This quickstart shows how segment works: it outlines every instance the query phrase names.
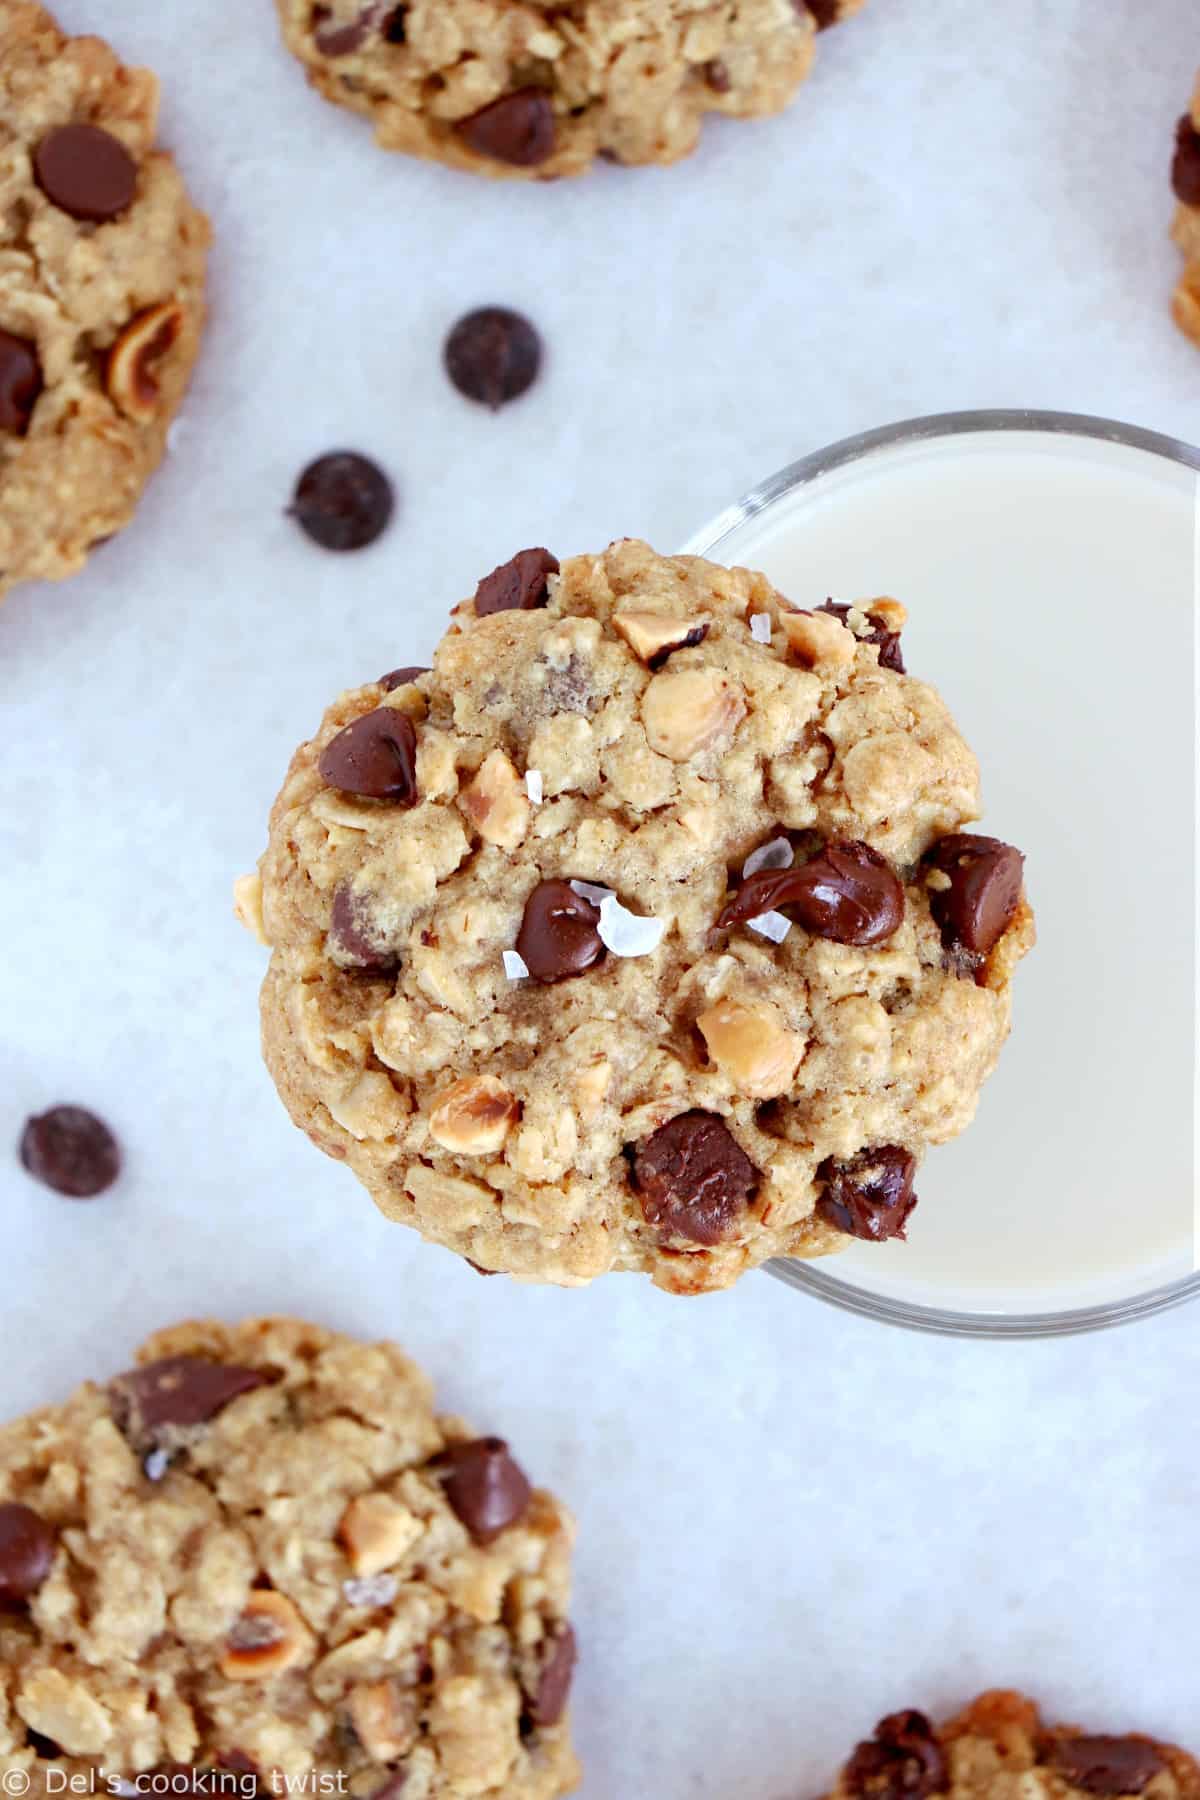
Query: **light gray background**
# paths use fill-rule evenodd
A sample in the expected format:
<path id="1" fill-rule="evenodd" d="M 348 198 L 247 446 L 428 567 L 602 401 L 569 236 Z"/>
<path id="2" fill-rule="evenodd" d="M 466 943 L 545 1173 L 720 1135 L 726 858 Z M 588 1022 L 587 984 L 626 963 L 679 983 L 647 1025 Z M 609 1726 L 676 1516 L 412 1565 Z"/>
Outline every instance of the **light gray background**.
<path id="1" fill-rule="evenodd" d="M 547 541 L 562 555 L 634 531 L 669 548 L 753 480 L 823 441 L 909 413 L 986 404 L 1079 408 L 1195 436 L 1200 359 L 1168 326 L 1167 160 L 1200 37 L 1191 1 L 881 0 L 822 43 L 818 73 L 784 120 L 714 129 L 692 163 L 666 172 L 603 171 L 583 184 L 498 188 L 380 155 L 361 124 L 312 98 L 277 45 L 268 0 L 60 0 L 65 23 L 102 29 L 165 76 L 165 133 L 217 222 L 212 331 L 176 450 L 132 530 L 66 588 L 17 594 L 0 615 L 2 1048 L 0 1134 L 13 1141 L 26 1111 L 75 1098 L 111 1117 L 129 1150 L 121 1189 L 92 1208 L 59 1203 L 8 1166 L 1 1173 L 7 1409 L 62 1395 L 79 1374 L 112 1372 L 144 1330 L 187 1312 L 297 1311 L 354 1331 L 395 1334 L 439 1375 L 446 1403 L 511 1436 L 530 1470 L 568 1495 L 580 1517 L 577 1611 L 586 1648 L 576 1707 L 588 1798 L 804 1800 L 881 1712 L 907 1703 L 950 1708 L 987 1683 L 1024 1683 L 1060 1715 L 1200 1740 L 1195 1312 L 1092 1340 L 1012 1347 L 928 1342 L 834 1314 L 758 1276 L 727 1296 L 685 1304 L 626 1277 L 566 1295 L 488 1282 L 380 1220 L 349 1178 L 290 1129 L 257 1062 L 255 992 L 263 955 L 230 921 L 229 883 L 261 849 L 266 809 L 290 751 L 338 686 L 428 653 L 449 604 L 518 544 Z M 402 514 L 385 543 L 357 561 L 320 557 L 280 515 L 295 470 L 309 455 L 343 442 L 376 453 L 400 478 Z M 537 393 L 495 420 L 457 399 L 439 372 L 439 341 L 460 310 L 493 299 L 524 306 L 544 327 L 550 364 Z"/>

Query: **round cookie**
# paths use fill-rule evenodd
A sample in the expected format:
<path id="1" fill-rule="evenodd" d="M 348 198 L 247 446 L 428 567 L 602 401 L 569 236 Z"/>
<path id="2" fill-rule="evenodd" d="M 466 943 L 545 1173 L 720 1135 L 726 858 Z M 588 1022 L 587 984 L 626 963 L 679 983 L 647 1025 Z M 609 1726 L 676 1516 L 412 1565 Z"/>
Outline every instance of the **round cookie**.
<path id="1" fill-rule="evenodd" d="M 1025 1800 L 1116 1800 L 1141 1796 L 1146 1800 L 1200 1800 L 1200 1766 L 1189 1753 L 1138 1734 L 1092 1734 L 1067 1726 L 1046 1727 L 1035 1704 L 1016 1692 L 992 1690 L 940 1728 L 919 1711 L 906 1709 L 882 1720 L 871 1740 L 860 1743 L 841 1773 L 830 1800 L 927 1800 L 942 1794 L 953 1800 L 1010 1800 L 1016 1792 Z"/>
<path id="2" fill-rule="evenodd" d="M 611 1269 L 642 1270 L 676 1293 L 720 1288 L 772 1255 L 810 1255 L 904 1232 L 919 1157 L 966 1126 L 1010 1026 L 1010 974 L 1034 935 L 1016 850 L 961 831 L 979 812 L 977 765 L 934 689 L 902 670 L 897 602 L 796 610 L 762 576 L 624 541 L 560 566 L 546 550 L 526 550 L 486 578 L 456 613 L 429 672 L 405 670 L 341 696 L 296 755 L 275 807 L 261 873 L 239 883 L 238 910 L 274 950 L 261 997 L 265 1058 L 291 1116 L 324 1151 L 349 1163 L 384 1212 L 487 1269 L 573 1285 Z"/>
<path id="3" fill-rule="evenodd" d="M 1200 80 L 1198 76 L 1190 108 L 1178 121 L 1172 169 L 1172 183 L 1177 203 L 1171 234 L 1185 259 L 1185 266 L 1173 295 L 1173 314 L 1177 324 L 1196 344 L 1200 346 Z"/>
<path id="4" fill-rule="evenodd" d="M 98 37 L 67 38 L 34 0 L 0 0 L 0 596 L 20 580 L 64 578 L 81 568 L 89 551 L 126 525 L 165 449 L 167 429 L 184 393 L 199 346 L 209 227 L 189 200 L 171 156 L 155 147 L 159 85 L 150 71 L 126 68 Z"/>
<path id="5" fill-rule="evenodd" d="M 276 0 L 287 45 L 306 67 L 310 81 L 326 98 L 367 115 L 382 146 L 487 175 L 546 179 L 585 172 L 598 156 L 626 164 L 672 163 L 694 150 L 706 113 L 753 117 L 781 111 L 809 71 L 817 31 L 858 10 L 863 0 L 599 0 L 563 5 L 537 0 Z"/>
<path id="6" fill-rule="evenodd" d="M 96 1770 L 110 1779 L 198 1770 L 195 1794 L 320 1793 L 411 1800 L 552 1800 L 573 1790 L 579 1778 L 565 1714 L 576 1645 L 566 1614 L 572 1521 L 552 1495 L 532 1488 L 500 1439 L 474 1437 L 462 1420 L 435 1415 L 429 1381 L 390 1343 L 366 1344 L 288 1319 L 258 1319 L 233 1328 L 194 1322 L 159 1333 L 142 1348 L 133 1371 L 0 1429 L 0 1768 L 26 1773 L 34 1800 Z"/>

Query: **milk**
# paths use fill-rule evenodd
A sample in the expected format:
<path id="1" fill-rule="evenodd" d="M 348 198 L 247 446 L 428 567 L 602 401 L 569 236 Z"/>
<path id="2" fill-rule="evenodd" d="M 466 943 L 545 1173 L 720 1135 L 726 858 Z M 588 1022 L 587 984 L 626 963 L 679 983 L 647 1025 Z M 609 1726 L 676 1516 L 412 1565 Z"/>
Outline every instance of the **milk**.
<path id="1" fill-rule="evenodd" d="M 1014 1314 L 1111 1305 L 1196 1269 L 1196 813 L 1195 654 L 1197 479 L 1194 472 L 1140 448 L 1025 431 L 981 433 L 890 447 L 815 479 L 714 541 L 711 530 L 693 542 L 721 561 L 759 567 L 798 605 L 892 594 L 910 609 L 902 645 L 909 671 L 937 685 L 981 762 L 986 830 L 1025 850 L 1027 890 L 1038 917 L 1039 945 L 1015 975 L 1013 1032 L 971 1129 L 926 1158 L 907 1243 L 856 1246 L 818 1267 L 895 1301 L 974 1312 Z"/>

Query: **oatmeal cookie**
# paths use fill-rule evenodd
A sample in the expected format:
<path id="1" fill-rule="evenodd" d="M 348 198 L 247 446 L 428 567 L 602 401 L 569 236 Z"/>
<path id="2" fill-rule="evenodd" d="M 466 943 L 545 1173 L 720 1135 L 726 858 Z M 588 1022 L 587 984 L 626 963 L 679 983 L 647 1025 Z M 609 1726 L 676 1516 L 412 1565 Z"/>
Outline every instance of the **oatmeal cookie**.
<path id="1" fill-rule="evenodd" d="M 274 809 L 261 872 L 238 883 L 238 910 L 273 949 L 261 999 L 266 1060 L 291 1116 L 325 1152 L 349 1163 L 384 1212 L 487 1269 L 573 1285 L 615 1268 L 648 1271 L 662 1288 L 685 1293 L 725 1286 L 771 1255 L 811 1255 L 904 1232 L 919 1157 L 966 1126 L 1009 1028 L 1011 972 L 1033 937 L 1018 851 L 962 830 L 979 812 L 977 764 L 934 689 L 905 671 L 898 638 L 905 610 L 891 598 L 798 610 L 760 575 L 622 542 L 562 565 L 545 549 L 519 552 L 457 609 L 430 671 L 402 669 L 340 697 L 295 757 Z"/>
<path id="2" fill-rule="evenodd" d="M 1178 202 L 1171 233 L 1186 262 L 1173 297 L 1173 313 L 1178 326 L 1200 346 L 1200 80 L 1198 76 L 1193 93 L 1190 111 L 1182 116 L 1177 124 L 1175 151 L 1172 166 L 1172 184 Z"/>
<path id="3" fill-rule="evenodd" d="M 629 164 L 672 163 L 694 150 L 706 113 L 751 117 L 777 112 L 786 105 L 810 68 L 817 31 L 858 10 L 863 0 L 548 0 L 280 0 L 276 0 L 287 45 L 306 67 L 310 81 L 326 98 L 367 115 L 382 146 L 487 175 L 546 179 L 585 172 L 597 156 Z"/>
<path id="4" fill-rule="evenodd" d="M 33 1800 L 80 1782 L 171 1775 L 194 1771 L 195 1795 L 307 1792 L 408 1800 L 553 1800 L 572 1791 L 578 1778 L 565 1715 L 576 1644 L 566 1616 L 572 1524 L 559 1502 L 531 1485 L 501 1439 L 475 1437 L 461 1420 L 436 1415 L 427 1378 L 390 1343 L 366 1344 L 288 1319 L 258 1319 L 234 1328 L 195 1322 L 159 1333 L 140 1350 L 134 1370 L 0 1429 L 0 1773 L 26 1775 Z"/>
<path id="5" fill-rule="evenodd" d="M 1116 1800 L 1122 1796 L 1144 1796 L 1144 1800 L 1200 1800 L 1200 1767 L 1190 1754 L 1141 1735 L 1096 1735 L 1065 1726 L 1046 1727 L 1034 1702 L 1014 1692 L 995 1690 L 985 1694 L 945 1725 L 936 1729 L 923 1712 L 904 1710 L 880 1721 L 873 1738 L 859 1745 L 841 1773 L 831 1800 L 928 1800 L 936 1794 L 951 1800 L 1050 1800 Z"/>
<path id="6" fill-rule="evenodd" d="M 0 0 L 0 596 L 20 580 L 61 578 L 79 570 L 91 549 L 125 526 L 165 449 L 167 429 L 187 386 L 201 334 L 208 223 L 191 203 L 170 154 L 155 147 L 159 85 L 150 71 L 126 68 L 98 37 L 67 38 L 35 0 Z"/>

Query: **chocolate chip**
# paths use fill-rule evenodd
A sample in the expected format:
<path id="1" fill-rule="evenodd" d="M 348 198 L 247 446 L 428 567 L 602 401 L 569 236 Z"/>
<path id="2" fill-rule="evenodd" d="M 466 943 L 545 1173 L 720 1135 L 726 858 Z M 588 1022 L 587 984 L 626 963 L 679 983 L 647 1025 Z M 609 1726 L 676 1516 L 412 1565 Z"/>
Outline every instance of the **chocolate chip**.
<path id="1" fill-rule="evenodd" d="M 416 765 L 417 739 L 412 720 L 393 707 L 380 707 L 358 718 L 338 733 L 322 750 L 317 767 L 324 782 L 343 791 L 411 807 L 417 802 Z"/>
<path id="2" fill-rule="evenodd" d="M 406 41 L 406 18 L 408 10 L 408 4 L 397 5 L 384 25 L 383 34 L 386 41 L 395 45 L 403 45 Z"/>
<path id="3" fill-rule="evenodd" d="M 1200 133 L 1187 114 L 1178 121 L 1171 175 L 1173 188 L 1176 196 L 1182 204 L 1200 207 Z"/>
<path id="4" fill-rule="evenodd" d="M 533 1493 L 525 1475 L 509 1453 L 506 1441 L 491 1436 L 452 1445 L 436 1459 L 431 1468 L 441 1479 L 448 1504 L 478 1544 L 489 1544 L 524 1514 Z"/>
<path id="5" fill-rule="evenodd" d="M 874 1739 L 859 1744 L 846 1767 L 843 1780 L 848 1792 L 862 1800 L 916 1800 L 949 1789 L 947 1765 L 928 1718 L 917 1710 L 906 1710 L 883 1719 L 876 1728 Z"/>
<path id="6" fill-rule="evenodd" d="M 468 398 L 496 410 L 526 392 L 538 375 L 542 352 L 541 339 L 535 327 L 522 315 L 506 308 L 491 306 L 472 311 L 458 321 L 446 339 L 443 355 L 445 368 L 454 387 Z"/>
<path id="7" fill-rule="evenodd" d="M 849 840 L 831 843 L 810 860 L 792 868 L 759 871 L 742 882 L 734 899 L 727 903 L 717 920 L 717 929 L 726 929 L 773 911 L 791 909 L 798 923 L 811 935 L 863 947 L 880 943 L 895 934 L 904 917 L 904 887 L 886 859 L 865 843 Z"/>
<path id="8" fill-rule="evenodd" d="M 535 1727 L 551 1727 L 561 1719 L 567 1703 L 578 1653 L 576 1635 L 570 1623 L 565 1621 L 548 1638 L 542 1650 L 542 1659 L 535 1692 L 529 1696 L 527 1710 L 530 1719 Z"/>
<path id="9" fill-rule="evenodd" d="M 928 887 L 930 910 L 941 931 L 943 943 L 948 949 L 962 949 L 981 960 L 988 955 L 1007 929 L 1017 910 L 1022 884 L 1024 857 L 1017 849 L 994 838 L 968 833 L 957 833 L 946 836 L 933 845 L 925 857 L 926 864 L 950 879 L 948 888 Z"/>
<path id="10" fill-rule="evenodd" d="M 137 163 L 121 141 L 102 128 L 89 124 L 75 123 L 52 129 L 39 143 L 33 155 L 34 176 L 45 195 L 56 206 L 78 220 L 99 223 L 108 222 L 127 210 L 135 196 L 138 172 Z"/>
<path id="11" fill-rule="evenodd" d="M 1046 1758 L 1047 1763 L 1073 1786 L 1095 1796 L 1110 1797 L 1140 1794 L 1153 1777 L 1167 1769 L 1165 1760 L 1151 1741 L 1137 1736 L 1081 1736 L 1054 1742 Z"/>
<path id="12" fill-rule="evenodd" d="M 64 1104 L 26 1121 L 19 1144 L 19 1157 L 26 1170 L 35 1178 L 61 1195 L 76 1199 L 92 1198 L 114 1184 L 120 1171 L 121 1155 L 117 1141 L 105 1123 L 84 1108 Z"/>
<path id="13" fill-rule="evenodd" d="M 391 671 L 377 679 L 379 685 L 388 692 L 414 681 L 430 670 L 425 666 L 406 666 Z"/>
<path id="14" fill-rule="evenodd" d="M 702 71 L 707 85 L 716 93 L 725 94 L 731 90 L 732 82 L 727 65 L 719 59 L 714 59 L 705 64 Z"/>
<path id="15" fill-rule="evenodd" d="M 903 674 L 906 670 L 900 646 L 900 632 L 891 629 L 867 608 L 863 608 L 873 628 L 861 641 L 877 646 L 879 651 L 879 666 Z M 814 610 L 834 617 L 846 625 L 851 606 L 828 599 Z"/>
<path id="16" fill-rule="evenodd" d="M 313 13 L 314 39 L 317 49 L 324 55 L 335 58 L 350 54 L 361 47 L 382 17 L 383 7 L 378 3 L 365 6 L 356 19 L 344 25 L 331 25 L 332 13 L 330 7 L 318 4 Z"/>
<path id="17" fill-rule="evenodd" d="M 317 458 L 300 474 L 288 512 L 312 540 L 327 550 L 345 552 L 364 548 L 377 540 L 389 523 L 394 509 L 394 491 L 388 478 L 374 462 L 357 452 L 339 451 Z"/>
<path id="18" fill-rule="evenodd" d="M 582 974 L 602 962 L 607 952 L 599 934 L 599 908 L 572 889 L 568 879 L 550 879 L 540 882 L 528 897 L 515 947 L 535 981 L 552 982 Z"/>
<path id="19" fill-rule="evenodd" d="M 549 599 L 548 578 L 560 571 L 559 561 L 544 546 L 520 551 L 479 582 L 474 598 L 475 613 L 479 617 L 505 610 L 533 610 L 544 606 Z"/>
<path id="20" fill-rule="evenodd" d="M 0 1607 L 11 1610 L 21 1608 L 39 1589 L 50 1573 L 56 1552 L 57 1536 L 53 1528 L 33 1509 L 21 1503 L 10 1502 L 0 1505 Z"/>
<path id="21" fill-rule="evenodd" d="M 818 31 L 824 30 L 836 23 L 840 15 L 841 0 L 796 0 L 798 10 L 809 12 L 812 16 Z"/>
<path id="22" fill-rule="evenodd" d="M 32 342 L 0 329 L 0 431 L 21 437 L 27 433 L 34 407 L 43 387 L 41 367 L 35 346 Z"/>
<path id="23" fill-rule="evenodd" d="M 905 1224 L 918 1202 L 912 1190 L 916 1167 L 915 1158 L 901 1146 L 885 1145 L 866 1148 L 846 1162 L 827 1157 L 816 1170 L 817 1183 L 823 1188 L 816 1205 L 816 1215 L 837 1229 L 861 1240 L 876 1241 L 905 1237 Z"/>
<path id="24" fill-rule="evenodd" d="M 455 128 L 465 143 L 479 155 L 515 166 L 534 166 L 548 159 L 557 147 L 554 111 L 548 94 L 538 87 L 527 87 L 505 95 L 457 123 Z"/>
<path id="25" fill-rule="evenodd" d="M 394 974 L 399 966 L 399 957 L 380 935 L 367 902 L 355 892 L 348 882 L 342 882 L 335 891 L 332 905 L 329 935 L 329 947 L 336 962 L 363 972 L 381 976 Z"/>
<path id="26" fill-rule="evenodd" d="M 633 1178 L 646 1222 L 670 1235 L 682 1236 L 700 1244 L 715 1245 L 724 1239 L 749 1205 L 758 1184 L 758 1172 L 719 1116 L 695 1109 L 675 1117 L 634 1148 L 632 1154 Z"/>
<path id="27" fill-rule="evenodd" d="M 200 1356 L 176 1355 L 130 1370 L 109 1383 L 109 1396 L 119 1425 L 131 1444 L 143 1451 L 176 1442 L 174 1434 L 208 1423 L 236 1398 L 280 1379 L 277 1370 L 225 1364 Z"/>
<path id="28" fill-rule="evenodd" d="M 62 1747 L 54 1740 L 28 1726 L 26 1726 L 26 1743 L 40 1760 L 56 1760 L 64 1754 Z"/>

